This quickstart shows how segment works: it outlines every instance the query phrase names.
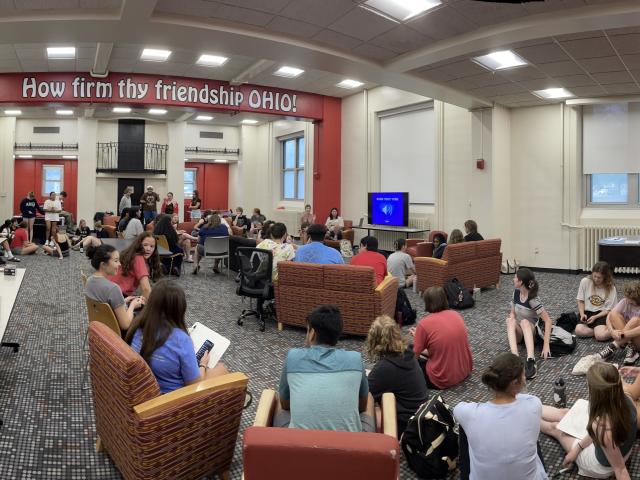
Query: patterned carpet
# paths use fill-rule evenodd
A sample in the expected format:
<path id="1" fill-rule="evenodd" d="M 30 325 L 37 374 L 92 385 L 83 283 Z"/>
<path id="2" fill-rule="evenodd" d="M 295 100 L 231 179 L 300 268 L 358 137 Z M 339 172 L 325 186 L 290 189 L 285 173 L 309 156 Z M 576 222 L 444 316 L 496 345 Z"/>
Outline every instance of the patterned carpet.
<path id="1" fill-rule="evenodd" d="M 86 310 L 80 272 L 91 272 L 91 267 L 81 254 L 73 252 L 71 257 L 62 261 L 41 255 L 24 259 L 20 266 L 28 269 L 4 339 L 21 343 L 20 353 L 15 354 L 9 349 L 0 349 L 0 417 L 5 421 L 0 433 L 0 477 L 10 479 L 116 479 L 121 477 L 108 457 L 93 450 L 96 436 L 90 390 L 81 389 L 83 361 L 82 339 L 86 326 Z M 235 283 L 224 275 L 192 276 L 189 264 L 179 281 L 185 289 L 189 306 L 187 316 L 189 323 L 200 321 L 232 340 L 223 360 L 229 369 L 247 373 L 250 379 L 249 388 L 255 396 L 254 404 L 244 412 L 232 470 L 232 478 L 241 478 L 241 434 L 252 423 L 260 392 L 265 388 L 276 388 L 285 353 L 289 348 L 302 345 L 305 331 L 289 328 L 279 333 L 274 324 L 267 324 L 267 332 L 259 333 L 257 323 L 250 318 L 243 327 L 237 326 L 236 319 L 244 304 L 235 294 Z M 441 394 L 453 406 L 462 400 L 483 401 L 489 396 L 479 380 L 481 371 L 489 364 L 496 353 L 508 350 L 504 323 L 512 290 L 511 278 L 503 275 L 501 287 L 483 291 L 474 309 L 462 312 L 470 332 L 475 367 L 472 376 L 460 385 Z M 539 396 L 544 403 L 552 403 L 553 381 L 561 375 L 566 379 L 569 404 L 587 395 L 584 377 L 571 377 L 570 371 L 579 357 L 598 349 L 597 341 L 582 340 L 573 356 L 539 362 L 539 375 L 527 385 L 528 392 Z M 581 275 L 539 273 L 540 296 L 553 319 L 574 308 L 574 300 Z M 557 443 L 541 434 L 542 446 L 548 470 L 555 474 L 563 456 Z M 629 465 L 632 478 L 640 478 L 640 447 L 636 444 Z M 341 342 L 342 348 L 362 350 L 363 339 L 349 338 Z M 422 313 L 422 303 L 415 293 L 407 291 L 412 302 Z M 401 479 L 417 478 L 403 464 Z M 613 360 L 622 362 L 621 352 Z M 619 291 L 623 281 L 617 280 Z M 561 478 L 579 478 L 566 475 Z"/>

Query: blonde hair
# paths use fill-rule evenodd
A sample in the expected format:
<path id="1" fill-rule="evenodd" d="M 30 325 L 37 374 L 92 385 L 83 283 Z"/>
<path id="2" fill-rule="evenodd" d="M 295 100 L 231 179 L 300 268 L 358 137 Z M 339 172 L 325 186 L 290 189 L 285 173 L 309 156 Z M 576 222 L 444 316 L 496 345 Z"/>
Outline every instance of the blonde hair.
<path id="1" fill-rule="evenodd" d="M 364 348 L 365 353 L 375 362 L 389 354 L 403 353 L 406 347 L 400 329 L 394 320 L 387 315 L 376 317 L 369 330 L 365 343 Z"/>
<path id="2" fill-rule="evenodd" d="M 459 229 L 454 229 L 449 236 L 447 243 L 448 245 L 452 244 L 461 243 L 464 241 L 464 237 L 462 233 Z"/>

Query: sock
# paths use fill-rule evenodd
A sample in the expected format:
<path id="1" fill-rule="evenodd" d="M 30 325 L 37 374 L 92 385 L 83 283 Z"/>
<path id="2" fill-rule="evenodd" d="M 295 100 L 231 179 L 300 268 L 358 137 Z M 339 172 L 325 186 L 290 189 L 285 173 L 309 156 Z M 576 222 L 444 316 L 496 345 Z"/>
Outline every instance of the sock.
<path id="1" fill-rule="evenodd" d="M 14 257 L 14 256 L 10 250 L 7 250 L 6 252 L 8 260 L 9 259 L 15 258 Z"/>

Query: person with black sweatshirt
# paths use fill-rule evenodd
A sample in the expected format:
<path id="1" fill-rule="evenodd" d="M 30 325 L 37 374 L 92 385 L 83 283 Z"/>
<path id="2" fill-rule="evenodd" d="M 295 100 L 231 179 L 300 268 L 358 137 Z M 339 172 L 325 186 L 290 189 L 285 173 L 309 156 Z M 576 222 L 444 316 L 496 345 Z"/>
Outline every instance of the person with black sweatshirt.
<path id="1" fill-rule="evenodd" d="M 30 191 L 25 198 L 21 201 L 20 206 L 21 215 L 28 225 L 28 241 L 31 242 L 33 241 L 33 227 L 35 220 L 37 211 L 44 215 L 45 213 L 36 200 L 34 192 Z"/>
<path id="2" fill-rule="evenodd" d="M 375 319 L 368 333 L 364 349 L 368 357 L 376 363 L 368 375 L 369 390 L 377 404 L 380 403 L 383 394 L 389 392 L 395 394 L 397 414 L 398 438 L 405 429 L 410 418 L 428 398 L 428 391 L 422 370 L 412 350 L 408 349 L 396 322 L 386 314 Z"/>

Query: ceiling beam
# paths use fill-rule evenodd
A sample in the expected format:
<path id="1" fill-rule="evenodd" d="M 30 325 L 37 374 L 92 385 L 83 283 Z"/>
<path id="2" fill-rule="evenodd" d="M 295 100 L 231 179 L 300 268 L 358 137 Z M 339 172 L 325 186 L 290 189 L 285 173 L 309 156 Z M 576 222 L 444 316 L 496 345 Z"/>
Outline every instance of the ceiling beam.
<path id="1" fill-rule="evenodd" d="M 122 0 L 122 5 L 120 13 L 120 17 L 121 21 L 131 24 L 138 24 L 141 22 L 147 22 L 152 15 L 157 3 L 157 0 Z"/>

